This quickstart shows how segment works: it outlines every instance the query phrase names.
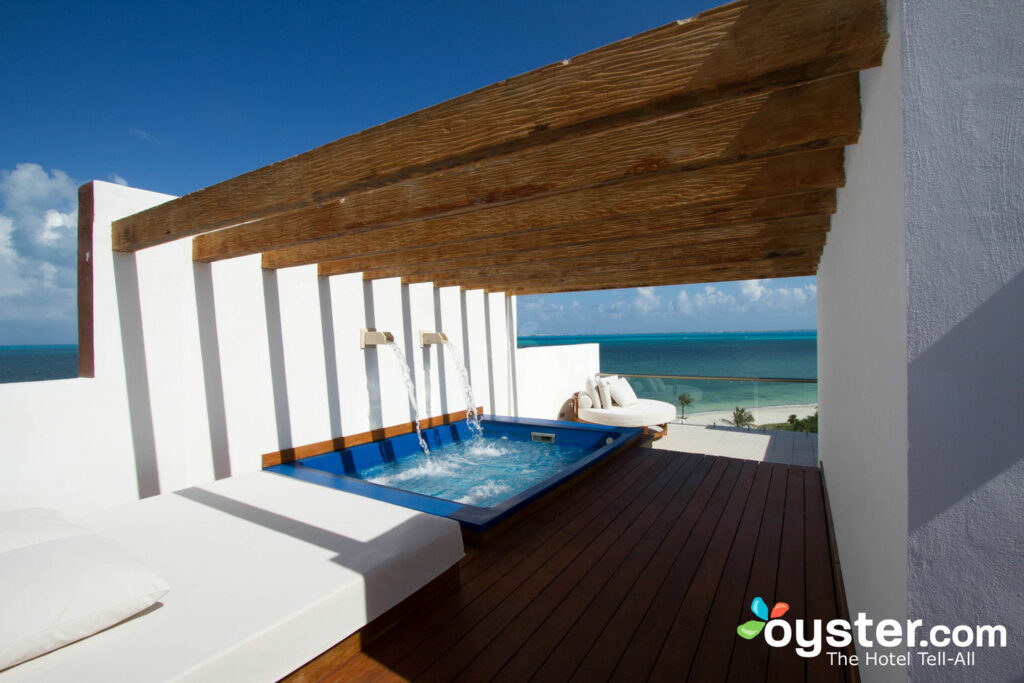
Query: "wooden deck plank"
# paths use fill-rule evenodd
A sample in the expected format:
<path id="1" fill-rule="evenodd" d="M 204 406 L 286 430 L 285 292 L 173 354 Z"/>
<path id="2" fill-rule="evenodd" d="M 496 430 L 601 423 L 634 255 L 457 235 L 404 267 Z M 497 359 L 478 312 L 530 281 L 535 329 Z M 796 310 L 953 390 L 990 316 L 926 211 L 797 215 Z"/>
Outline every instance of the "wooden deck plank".
<path id="1" fill-rule="evenodd" d="M 436 617 L 416 626 L 403 648 L 406 654 L 398 660 L 391 660 L 395 670 L 404 675 L 414 676 L 423 671 L 453 643 L 539 568 L 549 561 L 557 561 L 566 545 L 579 542 L 591 535 L 595 535 L 609 523 L 620 510 L 637 498 L 645 488 L 658 478 L 658 470 L 667 460 L 663 455 L 644 463 L 643 471 L 614 499 L 592 509 L 561 529 L 544 544 L 525 557 L 512 556 L 509 562 L 498 565 L 478 577 L 480 582 L 491 581 L 486 591 L 475 594 L 461 590 L 457 593 L 458 609 L 452 619 L 439 631 Z M 378 652 L 372 645 L 366 652 L 372 656 L 377 656 Z M 495 574 L 501 575 L 493 582 Z"/>
<path id="2" fill-rule="evenodd" d="M 648 611 L 622 656 L 612 676 L 612 680 L 627 681 L 637 678 L 649 678 L 651 670 L 658 660 L 673 626 L 677 624 L 681 628 L 680 639 L 699 637 L 699 630 L 706 618 L 706 612 L 721 575 L 721 570 L 732 544 L 756 474 L 756 463 L 747 460 L 741 465 L 736 481 L 713 526 L 709 528 L 706 542 L 698 533 L 692 539 L 695 551 L 681 553 L 655 598 L 655 608 Z M 669 669 L 680 670 L 689 669 L 689 660 L 669 660 Z M 686 617 L 693 617 L 698 624 L 691 629 Z M 704 548 L 700 548 L 698 540 L 703 541 Z"/>
<path id="3" fill-rule="evenodd" d="M 721 681 L 727 678 L 730 660 L 736 639 L 736 627 L 745 621 L 748 608 L 744 601 L 754 562 L 754 553 L 750 550 L 756 547 L 759 535 L 773 523 L 766 510 L 768 501 L 774 497 L 781 501 L 784 497 L 787 467 L 780 465 L 761 464 L 758 475 L 767 476 L 769 480 L 762 493 L 757 482 L 744 512 L 744 517 L 732 548 L 697 648 L 700 653 L 690 668 L 688 680 L 697 683 L 704 681 Z"/>
<path id="4" fill-rule="evenodd" d="M 743 465 L 742 461 L 732 460 L 725 463 L 724 471 L 714 490 L 707 499 L 696 522 L 688 531 L 686 541 L 680 546 L 673 544 L 664 546 L 666 551 L 653 559 L 637 584 L 638 590 L 631 591 L 600 636 L 589 650 L 570 680 L 579 681 L 606 680 L 613 673 L 623 654 L 638 632 L 652 606 L 679 564 L 678 560 L 685 557 L 702 556 L 713 531 L 732 492 Z"/>
<path id="5" fill-rule="evenodd" d="M 749 554 L 744 558 L 735 551 L 739 548 L 751 548 L 756 539 L 771 478 L 771 465 L 760 464 L 756 468 L 748 495 L 741 508 L 734 511 L 738 519 L 733 536 L 716 530 L 716 536 L 687 592 L 649 677 L 653 680 L 680 680 L 682 672 L 689 672 L 695 661 L 696 653 L 701 652 L 700 660 L 709 656 L 699 647 L 704 633 L 715 635 L 718 628 L 730 641 L 735 638 L 735 624 L 729 623 L 708 627 L 708 622 L 718 615 L 738 614 L 743 589 L 749 576 Z M 733 589 L 733 602 L 727 605 L 718 597 Z M 723 515 L 722 532 L 728 532 L 727 519 Z"/>
<path id="6" fill-rule="evenodd" d="M 668 534 L 712 466 L 714 460 L 702 456 L 680 487 L 672 501 L 667 505 L 649 531 L 621 560 L 617 556 L 623 553 L 611 553 L 603 566 L 595 566 L 580 583 L 530 637 L 498 674 L 494 680 L 510 683 L 525 680 L 534 675 L 541 664 L 548 658 L 564 636 L 572 630 L 596 623 L 603 624 L 615 609 L 611 600 L 604 616 L 591 611 L 585 618 L 581 617 L 599 595 L 615 596 L 625 594 L 629 589 Z M 619 565 L 611 567 L 617 560 Z M 613 569 L 613 574 L 606 576 Z"/>
<path id="7" fill-rule="evenodd" d="M 776 590 L 784 513 L 791 467 L 781 466 L 774 476 L 767 500 L 761 527 L 753 554 L 752 569 L 743 600 L 744 609 L 738 625 L 754 617 L 749 609 L 754 598 L 760 596 L 771 606 L 776 600 Z M 743 683 L 765 680 L 767 675 L 769 648 L 759 639 L 749 641 L 736 637 L 733 641 L 733 647 L 727 679 L 730 683 Z"/>
<path id="8" fill-rule="evenodd" d="M 523 607 L 535 598 L 548 582 L 575 560 L 586 547 L 610 528 L 621 531 L 620 521 L 641 512 L 649 502 L 649 496 L 655 495 L 669 482 L 677 462 L 672 458 L 662 461 L 635 496 L 619 505 L 611 506 L 584 528 L 576 530 L 555 552 L 546 552 L 543 561 L 522 564 L 510 575 L 515 577 L 515 584 L 510 580 L 504 582 L 509 589 L 504 592 L 496 589 L 459 615 L 459 619 L 415 653 L 410 662 L 403 662 L 398 672 L 415 676 L 424 671 L 425 680 L 450 680 L 466 663 L 462 652 L 481 649 L 508 620 L 513 619 Z M 423 662 L 427 663 L 427 670 L 418 669 Z"/>
<path id="9" fill-rule="evenodd" d="M 805 522 L 803 469 L 795 468 L 790 471 L 787 489 L 779 561 L 776 600 L 788 603 L 790 608 L 786 616 L 789 621 L 806 618 L 805 584 L 804 531 Z M 773 648 L 769 654 L 768 681 L 784 681 L 788 683 L 799 683 L 806 680 L 806 661 L 796 653 L 795 647 L 787 648 Z"/>
<path id="10" fill-rule="evenodd" d="M 838 617 L 838 610 L 829 543 L 821 473 L 817 470 L 805 470 L 804 475 L 805 509 L 806 513 L 805 534 L 806 619 L 821 619 L 823 624 Z M 845 680 L 845 667 L 830 665 L 827 653 L 828 648 L 827 644 L 820 655 L 807 660 L 807 680 L 816 683 L 840 683 Z"/>
<path id="11" fill-rule="evenodd" d="M 578 498 L 573 496 L 563 504 L 559 517 L 564 523 L 560 526 L 549 524 L 538 533 L 521 535 L 518 529 L 498 539 L 496 544 L 487 548 L 488 552 L 478 551 L 471 562 L 460 567 L 461 584 L 454 593 L 423 607 L 418 614 L 385 640 L 374 644 L 354 659 L 352 666 L 347 669 L 350 676 L 356 679 L 377 666 L 374 657 L 386 661 L 396 661 L 440 629 L 458 614 L 464 606 L 497 583 L 503 574 L 494 571 L 495 566 L 510 572 L 518 560 L 553 542 L 558 536 L 587 525 L 601 511 L 618 499 L 657 464 L 657 460 L 638 458 L 632 451 L 619 456 L 623 466 L 602 473 L 601 483 L 590 496 Z M 542 509 L 533 515 L 534 519 L 543 518 L 545 513 Z M 575 488 L 570 490 L 570 494 L 576 493 Z"/>
<path id="12" fill-rule="evenodd" d="M 809 680 L 842 680 L 843 669 L 828 670 L 788 649 L 771 650 L 760 637 L 747 642 L 736 635 L 736 625 L 749 618 L 749 602 L 758 595 L 771 605 L 782 599 L 792 606 L 787 618 L 830 618 L 839 611 L 839 594 L 832 573 L 827 516 L 820 473 L 813 469 L 636 448 L 622 455 L 618 464 L 594 472 L 588 484 L 545 503 L 521 529 L 515 528 L 492 545 L 475 550 L 466 565 L 475 566 L 472 579 L 460 574 L 459 584 L 448 587 L 364 649 L 328 673 L 302 679 L 328 681 L 475 680 L 522 681 L 606 680 L 613 671 L 629 680 L 774 681 Z"/>
<path id="13" fill-rule="evenodd" d="M 625 531 L 610 528 L 597 542 L 593 543 L 534 600 L 521 613 L 516 619 L 504 624 L 494 640 L 462 671 L 457 679 L 468 682 L 494 679 L 497 673 L 539 627 L 550 622 L 551 615 L 556 611 L 564 614 L 563 602 L 571 597 L 589 595 L 595 592 L 594 584 L 600 586 L 627 557 L 637 552 L 639 544 L 646 538 L 668 528 L 665 512 L 671 510 L 689 476 L 704 458 L 697 455 L 680 454 L 675 458 L 680 465 L 664 488 L 631 523 Z"/>
<path id="14" fill-rule="evenodd" d="M 456 643 L 426 672 L 426 678 L 436 680 L 451 680 L 457 677 L 478 653 L 487 655 L 480 668 L 497 667 L 505 661 L 508 653 L 503 657 L 503 648 L 493 642 L 511 624 L 519 624 L 518 630 L 529 630 L 530 614 L 524 618 L 523 612 L 531 607 L 533 612 L 542 612 L 565 595 L 564 591 L 573 587 L 578 580 L 580 574 L 595 563 L 613 543 L 623 542 L 623 537 L 637 521 L 649 526 L 662 499 L 674 492 L 671 486 L 678 471 L 684 468 L 688 458 L 672 457 L 665 467 L 663 476 L 659 476 L 628 507 L 617 513 L 608 525 L 596 536 L 586 541 L 583 534 L 573 543 L 568 544 L 559 558 L 545 564 Z M 488 677 L 478 668 L 476 672 L 470 672 L 465 680 L 483 680 Z"/>

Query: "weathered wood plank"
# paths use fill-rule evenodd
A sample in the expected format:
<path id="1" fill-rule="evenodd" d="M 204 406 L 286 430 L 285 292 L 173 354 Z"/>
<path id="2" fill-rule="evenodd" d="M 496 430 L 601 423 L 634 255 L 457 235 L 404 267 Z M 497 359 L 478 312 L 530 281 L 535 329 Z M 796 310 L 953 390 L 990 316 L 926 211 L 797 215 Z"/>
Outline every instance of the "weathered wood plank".
<path id="1" fill-rule="evenodd" d="M 607 265 L 601 268 L 590 269 L 588 264 L 564 264 L 557 269 L 534 268 L 524 265 L 490 273 L 482 270 L 472 275 L 466 272 L 430 280 L 416 277 L 403 278 L 403 282 L 410 283 L 425 281 L 433 282 L 438 287 L 457 285 L 468 289 L 479 288 L 495 289 L 483 283 L 499 283 L 511 288 L 521 288 L 540 283 L 586 284 L 590 283 L 643 282 L 645 278 L 659 282 L 668 277 L 677 277 L 689 274 L 698 275 L 734 274 L 763 269 L 787 270 L 791 267 L 814 265 L 818 260 L 820 249 L 806 248 L 802 254 L 768 257 L 762 252 L 752 252 L 727 256 L 733 261 L 716 260 L 712 263 L 699 262 L 695 260 L 675 262 L 671 259 L 658 261 L 649 266 L 642 258 L 624 259 L 618 264 Z M 641 285 L 625 284 L 624 287 Z"/>
<path id="2" fill-rule="evenodd" d="M 571 137 L 591 133 L 719 101 L 865 69 L 880 64 L 886 36 L 883 4 L 877 0 L 748 0 L 713 9 L 685 22 L 678 22 L 484 88 L 199 191 L 114 223 L 114 249 L 128 251 L 344 196 L 349 193 Z"/>
<path id="3" fill-rule="evenodd" d="M 536 198 L 514 204 L 494 205 L 471 212 L 425 220 L 420 223 L 368 229 L 378 231 L 381 242 L 393 249 L 435 243 L 446 236 L 487 237 L 514 231 L 649 211 L 653 208 L 662 208 L 737 201 L 836 188 L 844 185 L 843 148 L 813 151 L 683 171 L 670 169 L 590 188 Z M 323 233 L 322 225 L 329 226 L 344 205 L 334 203 L 317 210 L 315 219 L 268 238 L 249 240 L 237 232 L 226 243 L 214 233 L 196 237 L 192 246 L 195 261 L 208 262 L 299 243 L 304 237 Z"/>
<path id="4" fill-rule="evenodd" d="M 263 253 L 263 268 L 276 268 L 321 263 L 320 274 L 325 276 L 366 270 L 383 266 L 431 262 L 452 258 L 459 254 L 467 256 L 519 252 L 525 245 L 542 244 L 553 246 L 584 243 L 639 233 L 650 234 L 669 231 L 700 230 L 764 222 L 782 218 L 833 214 L 836 207 L 834 189 L 689 206 L 685 212 L 672 205 L 638 213 L 599 218 L 577 223 L 560 223 L 554 226 L 528 227 L 490 237 L 481 237 L 431 229 L 429 225 L 418 223 L 403 227 L 361 232 L 291 248 Z"/>
<path id="5" fill-rule="evenodd" d="M 592 135 L 450 169 L 376 189 L 349 194 L 342 202 L 322 207 L 314 206 L 203 236 L 201 249 L 210 255 L 223 248 L 230 255 L 234 244 L 277 244 L 286 234 L 297 243 L 340 235 L 353 230 L 476 211 L 488 205 L 513 204 L 532 197 L 548 195 L 666 169 L 699 168 L 710 164 L 801 150 L 842 146 L 855 142 L 860 130 L 858 76 L 850 74 L 808 85 L 744 99 Z"/>
<path id="6" fill-rule="evenodd" d="M 680 265 L 723 262 L 750 254 L 758 255 L 824 246 L 829 220 L 827 216 L 793 221 L 780 221 L 768 232 L 763 224 L 736 234 L 717 235 L 718 239 L 708 239 L 709 235 L 701 234 L 702 241 L 690 240 L 694 233 L 690 232 L 634 236 L 606 241 L 549 248 L 543 245 L 508 254 L 454 259 L 440 262 L 380 268 L 364 271 L 364 279 L 405 277 L 412 281 L 425 281 L 483 273 L 498 274 L 518 266 L 533 271 L 547 267 L 553 272 L 578 269 L 581 262 L 597 272 L 606 265 L 617 266 L 630 263 L 642 263 L 652 268 L 665 261 Z"/>
<path id="7" fill-rule="evenodd" d="M 790 259 L 779 259 L 748 263 L 735 267 L 714 266 L 653 273 L 621 273 L 609 278 L 571 278 L 566 276 L 555 278 L 538 279 L 533 281 L 512 281 L 446 282 L 434 283 L 438 286 L 459 286 L 469 289 L 477 288 L 495 292 L 504 292 L 508 294 L 539 294 L 556 292 L 585 291 L 633 287 L 722 282 L 752 279 L 764 279 L 816 275 L 817 259 L 794 258 Z"/>

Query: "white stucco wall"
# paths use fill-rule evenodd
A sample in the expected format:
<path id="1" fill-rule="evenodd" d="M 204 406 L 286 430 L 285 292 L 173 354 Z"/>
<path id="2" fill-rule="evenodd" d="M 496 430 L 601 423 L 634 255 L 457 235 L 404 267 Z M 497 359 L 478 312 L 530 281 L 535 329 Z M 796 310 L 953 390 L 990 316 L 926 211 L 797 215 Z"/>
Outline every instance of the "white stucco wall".
<path id="1" fill-rule="evenodd" d="M 518 349 L 516 356 L 518 388 L 519 414 L 524 417 L 533 417 L 547 419 L 557 419 L 560 407 L 573 393 L 583 390 L 586 378 L 600 371 L 600 344 L 591 344 L 528 347 Z"/>
<path id="2" fill-rule="evenodd" d="M 1019 681 L 1024 672 L 1024 351 L 1024 8 L 1018 0 L 991 0 L 983 3 L 903 2 L 903 95 L 908 303 L 909 421 L 909 611 L 927 623 L 1004 624 L 1010 633 L 1006 650 L 979 650 L 976 665 L 967 671 L 912 666 L 912 681 Z"/>
<path id="3" fill-rule="evenodd" d="M 906 271 L 904 241 L 899 16 L 897 3 L 889 3 L 890 37 L 882 67 L 861 73 L 862 131 L 859 143 L 846 150 L 846 186 L 838 192 L 838 206 L 818 271 L 818 361 L 820 422 L 819 447 L 827 483 L 850 613 L 864 612 L 874 619 L 906 619 L 907 463 Z M 898 667 L 863 667 L 860 672 L 865 682 L 905 680 L 906 670 Z"/>
<path id="4" fill-rule="evenodd" d="M 434 416 L 466 408 L 455 363 L 442 361 L 440 348 L 419 349 L 418 330 L 446 330 L 460 349 L 469 348 L 477 401 L 489 412 L 510 413 L 508 338 L 504 294 L 488 294 L 488 317 L 482 291 L 436 290 L 429 284 L 405 286 L 395 279 L 364 282 L 359 274 L 319 278 L 313 266 L 263 272 L 258 255 L 205 265 L 192 263 L 190 238 L 128 254 L 111 251 L 111 221 L 168 200 L 172 197 L 96 181 L 93 261 L 94 281 L 95 377 L 0 385 L 0 469 L 0 509 L 43 505 L 76 514 L 260 468 L 263 453 L 410 421 L 410 408 L 395 358 L 389 349 L 360 350 L 357 331 L 368 325 L 392 332 L 413 364 L 421 412 Z"/>

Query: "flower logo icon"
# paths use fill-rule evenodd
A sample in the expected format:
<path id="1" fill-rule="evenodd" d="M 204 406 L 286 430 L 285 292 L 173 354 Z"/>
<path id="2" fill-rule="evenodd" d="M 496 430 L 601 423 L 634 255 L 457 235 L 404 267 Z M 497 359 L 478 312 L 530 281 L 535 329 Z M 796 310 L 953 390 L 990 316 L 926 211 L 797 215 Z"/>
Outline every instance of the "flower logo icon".
<path id="1" fill-rule="evenodd" d="M 750 620 L 737 627 L 737 634 L 745 639 L 750 640 L 760 634 L 768 620 L 777 618 L 783 616 L 789 609 L 789 604 L 782 602 L 777 602 L 771 610 L 770 614 L 766 603 L 761 597 L 757 597 L 752 601 L 750 609 L 758 619 Z"/>

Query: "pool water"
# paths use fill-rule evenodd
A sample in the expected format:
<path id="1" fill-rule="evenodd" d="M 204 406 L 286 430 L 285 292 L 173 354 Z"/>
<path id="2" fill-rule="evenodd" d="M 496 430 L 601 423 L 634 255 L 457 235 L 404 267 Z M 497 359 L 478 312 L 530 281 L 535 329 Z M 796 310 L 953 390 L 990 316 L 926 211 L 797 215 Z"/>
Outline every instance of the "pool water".
<path id="1" fill-rule="evenodd" d="M 422 433 L 431 453 L 429 461 L 421 449 L 416 433 L 411 432 L 265 468 L 272 472 L 458 521 L 464 533 L 483 533 L 551 491 L 638 440 L 642 430 L 516 417 L 485 416 L 482 422 L 484 433 L 480 439 L 464 421 L 427 428 Z"/>
<path id="2" fill-rule="evenodd" d="M 429 458 L 421 452 L 395 462 L 386 462 L 361 471 L 357 476 L 365 481 L 465 504 L 486 507 L 493 506 L 552 476 L 583 457 L 588 450 L 580 446 L 515 440 L 504 437 L 475 436 L 467 440 L 451 442 L 431 451 Z"/>

